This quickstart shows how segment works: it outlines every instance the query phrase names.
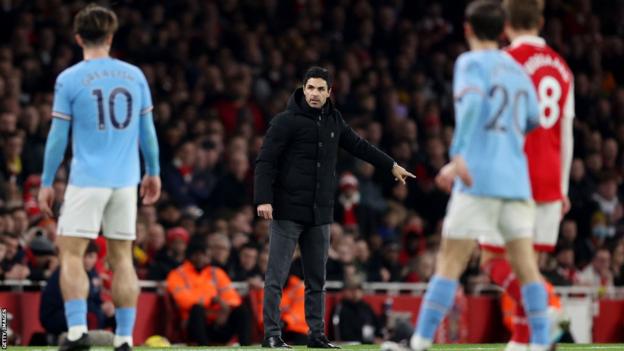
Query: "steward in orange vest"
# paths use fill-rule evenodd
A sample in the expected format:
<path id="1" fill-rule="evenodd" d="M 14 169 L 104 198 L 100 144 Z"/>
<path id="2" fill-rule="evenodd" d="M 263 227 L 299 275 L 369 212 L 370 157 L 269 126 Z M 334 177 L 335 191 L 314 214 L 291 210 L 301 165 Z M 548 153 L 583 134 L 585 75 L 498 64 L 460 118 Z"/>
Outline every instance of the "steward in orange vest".
<path id="1" fill-rule="evenodd" d="M 238 338 L 238 342 L 242 345 L 250 345 L 251 321 L 250 310 L 242 301 L 241 297 L 232 285 L 230 278 L 222 269 L 209 265 L 210 257 L 204 236 L 194 236 L 188 246 L 186 253 L 186 259 L 181 266 L 170 272 L 167 278 L 167 290 L 172 296 L 180 311 L 182 319 L 186 323 L 189 340 L 200 345 L 206 345 L 218 343 L 228 343 L 235 334 Z"/>

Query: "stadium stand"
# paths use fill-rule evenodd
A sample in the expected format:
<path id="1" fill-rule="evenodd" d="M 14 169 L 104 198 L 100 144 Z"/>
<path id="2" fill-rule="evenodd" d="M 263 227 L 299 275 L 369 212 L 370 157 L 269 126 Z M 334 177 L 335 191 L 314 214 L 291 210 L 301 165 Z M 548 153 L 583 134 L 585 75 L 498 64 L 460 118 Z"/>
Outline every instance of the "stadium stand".
<path id="1" fill-rule="evenodd" d="M 223 244 L 211 247 L 212 259 L 232 277 L 255 284 L 266 267 L 268 222 L 255 218 L 251 199 L 254 161 L 269 119 L 283 108 L 306 68 L 317 63 L 334 73 L 333 101 L 357 132 L 389 153 L 419 178 L 404 187 L 377 173 L 372 167 L 343 154 L 339 160 L 336 221 L 333 226 L 328 276 L 341 282 L 356 274 L 371 282 L 427 282 L 432 272 L 431 254 L 439 243 L 441 222 L 448 196 L 434 187 L 433 177 L 445 162 L 453 128 L 451 82 L 454 57 L 466 50 L 462 30 L 463 0 L 364 1 L 360 0 L 320 1 L 183 0 L 159 3 L 143 0 L 112 2 L 121 24 L 113 45 L 113 55 L 142 67 L 152 89 L 160 145 L 164 195 L 158 205 L 140 207 L 134 259 L 142 279 L 162 279 L 179 260 L 188 239 L 180 234 L 179 226 L 190 235 L 225 237 Z M 564 219 L 556 252 L 540 258 L 542 272 L 560 286 L 587 286 L 605 291 L 624 284 L 624 215 L 623 200 L 624 92 L 624 1 L 553 0 L 546 3 L 544 37 L 570 64 L 576 79 L 575 149 L 570 188 L 572 209 Z M 71 19 L 85 1 L 4 1 L 0 6 L 0 286 L 10 290 L 7 280 L 47 280 L 59 263 L 50 247 L 56 235 L 56 220 L 43 218 L 36 204 L 45 141 L 50 122 L 54 78 L 65 68 L 80 60 L 79 49 L 73 42 Z M 479 269 L 477 252 L 462 280 L 467 294 L 489 282 Z M 355 206 L 344 209 L 340 193 L 351 186 L 360 194 Z M 53 184 L 61 200 L 67 175 L 66 164 Z M 102 259 L 97 265 L 106 291 L 111 278 Z M 239 249 L 257 247 L 251 258 Z"/>

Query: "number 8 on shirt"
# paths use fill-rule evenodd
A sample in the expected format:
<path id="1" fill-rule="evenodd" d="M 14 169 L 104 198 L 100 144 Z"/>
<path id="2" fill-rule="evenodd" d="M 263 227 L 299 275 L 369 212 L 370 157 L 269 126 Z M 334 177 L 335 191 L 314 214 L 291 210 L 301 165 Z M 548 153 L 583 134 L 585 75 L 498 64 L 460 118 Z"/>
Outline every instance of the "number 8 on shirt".
<path id="1" fill-rule="evenodd" d="M 548 47 L 543 39 L 536 36 L 524 35 L 515 39 L 506 51 L 521 65 L 529 75 L 535 87 L 539 102 L 540 112 L 540 126 L 527 135 L 525 144 L 533 197 L 536 203 L 536 216 L 533 240 L 536 251 L 552 251 L 556 243 L 562 214 L 562 202 L 567 196 L 570 165 L 572 160 L 573 137 L 572 124 L 574 116 L 574 98 L 573 75 L 565 62 L 555 51 Z M 482 247 L 496 252 L 503 250 L 503 242 L 499 236 L 483 236 L 479 239 Z"/>

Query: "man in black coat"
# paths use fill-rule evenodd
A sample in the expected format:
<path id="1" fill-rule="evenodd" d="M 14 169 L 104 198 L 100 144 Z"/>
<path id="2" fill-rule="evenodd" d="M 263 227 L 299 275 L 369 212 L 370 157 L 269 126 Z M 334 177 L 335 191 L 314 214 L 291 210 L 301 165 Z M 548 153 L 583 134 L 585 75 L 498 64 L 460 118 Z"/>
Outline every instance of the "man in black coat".
<path id="1" fill-rule="evenodd" d="M 414 176 L 396 163 L 389 156 L 358 136 L 346 123 L 329 98 L 331 91 L 331 80 L 327 70 L 319 67 L 312 67 L 306 72 L 303 87 L 297 89 L 289 99 L 286 110 L 273 118 L 256 162 L 254 194 L 258 215 L 263 218 L 272 220 L 270 230 L 270 246 L 268 268 L 265 279 L 264 316 L 265 336 L 263 347 L 290 348 L 281 338 L 279 305 L 283 286 L 287 278 L 294 250 L 299 242 L 304 270 L 306 318 L 310 331 L 308 346 L 320 348 L 338 348 L 329 342 L 324 333 L 324 296 L 325 272 L 329 243 L 329 227 L 333 219 L 334 194 L 336 183 L 336 161 L 339 147 L 383 170 L 387 170 L 398 180 L 405 184 L 405 178 Z"/>
<path id="2" fill-rule="evenodd" d="M 349 342 L 360 342 L 366 344 L 373 344 L 376 338 L 381 338 L 383 327 L 380 316 L 376 315 L 372 308 L 363 298 L 362 283 L 359 278 L 350 278 L 345 281 L 342 298 L 334 307 L 332 314 L 332 320 L 334 335 L 337 340 Z"/>

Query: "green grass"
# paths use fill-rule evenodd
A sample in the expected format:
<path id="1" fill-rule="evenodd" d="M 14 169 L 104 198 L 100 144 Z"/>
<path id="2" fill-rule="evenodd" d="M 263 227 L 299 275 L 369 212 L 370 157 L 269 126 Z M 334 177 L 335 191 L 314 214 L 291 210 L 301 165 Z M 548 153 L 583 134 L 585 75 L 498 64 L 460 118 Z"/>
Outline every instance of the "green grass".
<path id="1" fill-rule="evenodd" d="M 503 350 L 504 344 L 465 344 L 459 345 L 456 344 L 452 345 L 436 345 L 431 351 L 499 351 Z M 602 350 L 615 351 L 624 351 L 624 344 L 562 344 L 558 346 L 558 351 L 598 351 Z M 267 349 L 263 349 L 258 346 L 244 347 L 186 347 L 179 347 L 173 346 L 169 348 L 159 348 L 135 347 L 134 350 L 141 351 L 150 351 L 165 350 L 170 351 L 179 349 L 188 351 L 193 350 L 199 351 L 202 350 L 216 351 L 227 350 L 251 350 L 264 351 Z M 368 351 L 379 351 L 379 345 L 344 345 L 343 350 Z M 56 348 L 48 347 L 9 347 L 10 350 L 26 350 L 30 351 L 41 350 L 41 351 L 56 350 Z M 93 347 L 91 351 L 108 351 L 113 348 L 107 348 Z M 295 349 L 303 350 L 306 347 L 296 347 Z"/>

